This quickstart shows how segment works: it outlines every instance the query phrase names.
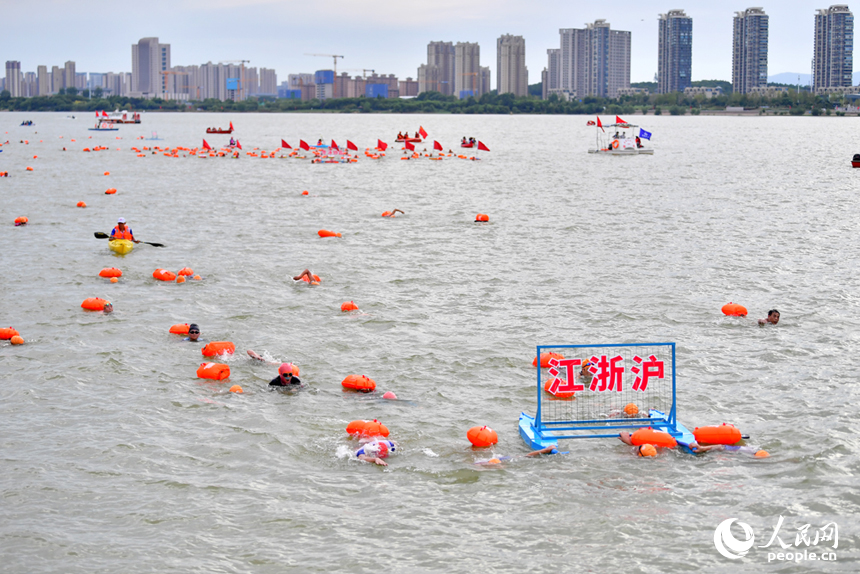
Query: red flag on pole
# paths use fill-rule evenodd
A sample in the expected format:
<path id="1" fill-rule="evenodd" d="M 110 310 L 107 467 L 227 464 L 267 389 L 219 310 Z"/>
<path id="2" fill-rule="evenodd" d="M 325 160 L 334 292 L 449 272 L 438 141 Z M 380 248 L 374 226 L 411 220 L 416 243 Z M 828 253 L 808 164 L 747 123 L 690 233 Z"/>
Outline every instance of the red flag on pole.
<path id="1" fill-rule="evenodd" d="M 282 139 L 281 143 L 281 147 L 287 149 L 292 149 L 290 145 L 284 140 Z"/>
<path id="2" fill-rule="evenodd" d="M 439 142 L 434 140 L 434 150 L 443 151 L 443 147 L 442 146 Z"/>
<path id="3" fill-rule="evenodd" d="M 238 139 L 237 138 L 236 143 L 237 147 L 240 149 L 242 149 L 241 143 L 240 143 Z"/>
<path id="4" fill-rule="evenodd" d="M 330 148 L 331 147 L 332 149 L 339 150 L 339 148 L 334 140 L 332 140 Z"/>
<path id="5" fill-rule="evenodd" d="M 387 148 L 387 144 L 378 139 L 378 143 L 377 147 L 383 151 L 385 151 Z"/>
<path id="6" fill-rule="evenodd" d="M 308 151 L 310 148 L 308 144 L 303 140 L 300 140 L 300 148 L 306 151 Z"/>
<path id="7" fill-rule="evenodd" d="M 597 117 L 597 127 L 599 127 L 605 134 L 605 130 L 604 130 L 600 119 L 598 115 Z"/>
<path id="8" fill-rule="evenodd" d="M 405 145 L 406 149 L 413 151 L 415 150 L 415 148 L 413 144 L 409 142 L 405 142 Z"/>
<path id="9" fill-rule="evenodd" d="M 102 114 L 103 117 L 108 117 L 108 114 L 103 109 Z"/>
<path id="10" fill-rule="evenodd" d="M 485 151 L 489 152 L 490 150 L 489 148 L 484 145 L 481 141 L 478 141 L 478 148 L 476 148 L 480 151 Z"/>
<path id="11" fill-rule="evenodd" d="M 426 131 L 424 130 L 423 126 L 420 126 L 419 130 L 419 134 L 424 138 L 426 139 L 428 135 Z"/>
<path id="12" fill-rule="evenodd" d="M 205 139 L 203 139 L 203 149 L 206 149 L 210 150 L 212 149 L 210 145 L 207 143 Z"/>
<path id="13" fill-rule="evenodd" d="M 350 150 L 358 151 L 358 149 L 356 145 L 352 142 L 349 140 L 347 140 L 347 149 Z"/>
<path id="14" fill-rule="evenodd" d="M 233 129 L 232 120 L 229 124 L 229 129 L 232 131 L 234 128 Z"/>
<path id="15" fill-rule="evenodd" d="M 616 123 L 619 124 L 626 124 L 627 122 L 616 115 Z"/>

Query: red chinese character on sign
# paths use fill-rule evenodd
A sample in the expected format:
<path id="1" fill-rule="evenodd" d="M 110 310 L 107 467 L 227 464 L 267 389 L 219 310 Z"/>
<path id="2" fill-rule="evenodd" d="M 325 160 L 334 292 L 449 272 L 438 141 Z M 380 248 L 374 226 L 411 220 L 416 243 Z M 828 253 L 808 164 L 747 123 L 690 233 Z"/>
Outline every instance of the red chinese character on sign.
<path id="1" fill-rule="evenodd" d="M 664 362 L 661 360 L 658 361 L 654 355 L 650 355 L 647 361 L 643 361 L 643 359 L 637 355 L 633 359 L 634 362 L 641 365 L 641 369 L 637 366 L 632 367 L 631 371 L 637 375 L 632 388 L 636 391 L 646 391 L 650 378 L 655 378 L 664 379 Z"/>
<path id="2" fill-rule="evenodd" d="M 617 366 L 617 363 L 624 359 L 619 355 L 608 360 L 606 355 L 602 355 L 599 359 L 595 356 L 591 357 L 590 361 L 592 364 L 588 370 L 593 376 L 589 390 L 593 391 L 602 392 L 608 390 L 623 391 L 622 386 L 624 367 Z"/>
<path id="3" fill-rule="evenodd" d="M 559 392 L 577 392 L 584 391 L 585 387 L 581 384 L 576 384 L 576 371 L 574 367 L 581 365 L 581 359 L 564 359 L 560 360 L 555 358 L 549 360 L 550 369 L 548 371 L 551 376 L 555 377 L 551 383 L 548 390 L 551 394 L 555 394 Z M 563 367 L 566 371 L 566 381 L 556 377 L 560 373 L 555 367 Z"/>

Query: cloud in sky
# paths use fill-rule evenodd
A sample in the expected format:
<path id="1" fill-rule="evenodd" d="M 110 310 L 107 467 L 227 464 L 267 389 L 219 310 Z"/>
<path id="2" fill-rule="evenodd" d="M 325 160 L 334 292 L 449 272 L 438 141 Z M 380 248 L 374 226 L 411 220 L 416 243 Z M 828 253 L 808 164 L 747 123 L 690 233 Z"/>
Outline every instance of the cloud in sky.
<path id="1" fill-rule="evenodd" d="M 595 2 L 552 0 L 379 0 L 333 3 L 281 0 L 151 0 L 147 2 L 108 2 L 104 0 L 34 0 L 23 2 L 3 1 L 4 27 L 0 40 L 0 61 L 20 60 L 24 71 L 35 71 L 37 65 L 61 65 L 67 60 L 75 61 L 78 72 L 131 71 L 131 45 L 143 37 L 156 36 L 171 47 L 173 65 L 189 65 L 247 58 L 251 66 L 275 68 L 281 81 L 289 74 L 331 68 L 331 58 L 304 57 L 304 53 L 341 54 L 346 58 L 337 62 L 339 70 L 375 69 L 379 73 L 417 77 L 417 67 L 426 60 L 426 44 L 433 40 L 479 42 L 482 65 L 490 66 L 495 84 L 495 39 L 506 33 L 525 36 L 530 83 L 538 82 L 546 61 L 546 49 L 558 47 L 558 28 L 579 28 L 599 18 L 609 21 L 613 29 L 632 31 L 631 80 L 651 81 L 657 68 L 657 15 L 679 7 L 693 18 L 693 79 L 731 79 L 731 41 L 733 13 L 758 4 L 770 15 L 769 73 L 809 72 L 812 50 L 814 12 L 831 4 L 799 0 L 731 5 L 710 1 L 656 3 L 630 0 Z"/>

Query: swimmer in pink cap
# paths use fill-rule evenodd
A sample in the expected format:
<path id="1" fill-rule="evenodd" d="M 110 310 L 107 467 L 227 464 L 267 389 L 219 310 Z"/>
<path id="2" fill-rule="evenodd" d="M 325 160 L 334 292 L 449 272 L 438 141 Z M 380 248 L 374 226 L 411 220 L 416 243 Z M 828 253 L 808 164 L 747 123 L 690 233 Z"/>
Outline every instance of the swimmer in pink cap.
<path id="1" fill-rule="evenodd" d="M 269 386 L 276 387 L 291 387 L 293 386 L 298 387 L 302 385 L 301 379 L 293 375 L 294 369 L 294 365 L 291 363 L 284 363 L 280 365 L 278 372 L 278 376 L 270 381 Z"/>

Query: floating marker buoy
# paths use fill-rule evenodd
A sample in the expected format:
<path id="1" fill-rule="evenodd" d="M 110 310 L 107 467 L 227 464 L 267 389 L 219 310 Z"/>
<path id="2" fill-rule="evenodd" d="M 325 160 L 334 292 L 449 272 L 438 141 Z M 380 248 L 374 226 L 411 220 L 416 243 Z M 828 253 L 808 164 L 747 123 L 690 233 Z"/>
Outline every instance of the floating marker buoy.
<path id="1" fill-rule="evenodd" d="M 648 444 L 642 444 L 638 450 L 638 456 L 643 457 L 654 457 L 658 454 L 654 445 Z"/>
<path id="2" fill-rule="evenodd" d="M 109 176 L 110 174 L 111 173 L 107 171 L 105 172 L 104 173 L 105 176 Z"/>
<path id="3" fill-rule="evenodd" d="M 18 331 L 11 327 L 6 328 L 0 328 L 0 340 L 8 340 L 15 336 L 19 335 Z"/>
<path id="4" fill-rule="evenodd" d="M 178 271 L 178 275 L 183 276 L 193 276 L 194 274 L 193 270 L 191 268 L 185 267 Z"/>
<path id="5" fill-rule="evenodd" d="M 103 268 L 99 273 L 99 277 L 110 278 L 114 278 L 121 277 L 123 273 L 120 269 L 113 267 L 109 268 Z"/>
<path id="6" fill-rule="evenodd" d="M 476 216 L 475 222 L 488 222 L 489 218 L 487 214 L 483 214 L 479 213 Z"/>
<path id="7" fill-rule="evenodd" d="M 80 208 L 86 208 L 87 206 L 87 204 L 85 202 L 81 201 L 79 201 L 76 206 Z"/>
<path id="8" fill-rule="evenodd" d="M 168 281 L 173 281 L 177 278 L 175 274 L 167 270 L 159 268 L 154 271 L 152 275 L 154 279 L 167 282 Z"/>
<path id="9" fill-rule="evenodd" d="M 104 310 L 105 305 L 109 304 L 109 301 L 100 298 L 94 297 L 96 298 L 87 298 L 82 302 L 81 307 L 87 310 L 98 311 Z"/>
<path id="10" fill-rule="evenodd" d="M 29 166 L 27 166 L 26 169 L 26 171 L 33 171 L 33 168 Z"/>
<path id="11" fill-rule="evenodd" d="M 344 302 L 341 306 L 341 311 L 343 312 L 354 311 L 359 309 L 357 305 L 355 305 L 353 301 L 348 301 L 350 302 Z"/>
<path id="12" fill-rule="evenodd" d="M 29 221 L 27 217 L 23 216 L 19 216 L 21 217 L 17 217 L 14 221 L 16 227 L 17 226 L 26 225 Z"/>
<path id="13" fill-rule="evenodd" d="M 554 358 L 558 360 L 563 360 L 564 356 L 558 353 L 552 352 L 542 353 L 541 352 L 540 359 L 541 368 L 549 368 L 549 361 Z M 537 366 L 537 356 L 533 361 L 533 366 Z"/>
<path id="14" fill-rule="evenodd" d="M 243 388 L 239 385 L 234 385 L 230 387 L 229 392 L 234 393 L 242 394 L 243 392 Z"/>
<path id="15" fill-rule="evenodd" d="M 189 333 L 189 324 L 185 323 L 186 324 L 175 324 L 170 327 L 169 332 L 172 334 L 184 335 Z"/>
<path id="16" fill-rule="evenodd" d="M 304 196 L 309 195 L 309 192 L 305 190 L 305 191 L 302 192 L 303 197 Z"/>
<path id="17" fill-rule="evenodd" d="M 24 340 L 21 336 L 17 335 L 16 335 L 12 337 L 11 336 L 10 343 L 13 345 L 19 345 L 24 344 Z"/>
<path id="18" fill-rule="evenodd" d="M 226 354 L 233 354 L 235 351 L 235 346 L 232 342 L 226 341 L 216 341 L 209 343 L 202 348 L 201 351 L 204 356 L 212 356 Z"/>
<path id="19" fill-rule="evenodd" d="M 467 437 L 471 444 L 476 447 L 488 447 L 498 442 L 497 432 L 486 426 L 476 426 L 471 428 L 467 432 Z"/>
<path id="20" fill-rule="evenodd" d="M 228 365 L 216 363 L 202 363 L 197 371 L 197 377 L 199 378 L 215 380 L 222 380 L 228 378 L 230 375 L 230 369 Z"/>
<path id="21" fill-rule="evenodd" d="M 347 376 L 342 382 L 342 386 L 347 389 L 355 390 L 366 393 L 375 390 L 377 384 L 373 380 L 365 376 L 352 374 Z"/>
<path id="22" fill-rule="evenodd" d="M 331 231 L 322 229 L 318 231 L 318 235 L 321 237 L 341 237 L 341 235 L 342 234 Z"/>
<path id="23" fill-rule="evenodd" d="M 724 314 L 728 316 L 747 316 L 747 309 L 741 305 L 729 302 L 731 303 L 724 305 L 721 309 Z"/>
<path id="24" fill-rule="evenodd" d="M 631 435 L 631 443 L 636 446 L 647 444 L 664 447 L 672 448 L 677 445 L 676 439 L 666 432 L 654 430 L 650 428 L 640 428 Z"/>
<path id="25" fill-rule="evenodd" d="M 638 406 L 634 403 L 630 403 L 626 405 L 625 406 L 623 410 L 628 416 L 634 416 L 638 414 L 639 412 Z"/>
<path id="26" fill-rule="evenodd" d="M 730 424 L 724 423 L 720 426 L 696 427 L 693 434 L 698 442 L 709 444 L 715 444 L 732 445 L 741 440 L 742 436 L 740 430 Z"/>

